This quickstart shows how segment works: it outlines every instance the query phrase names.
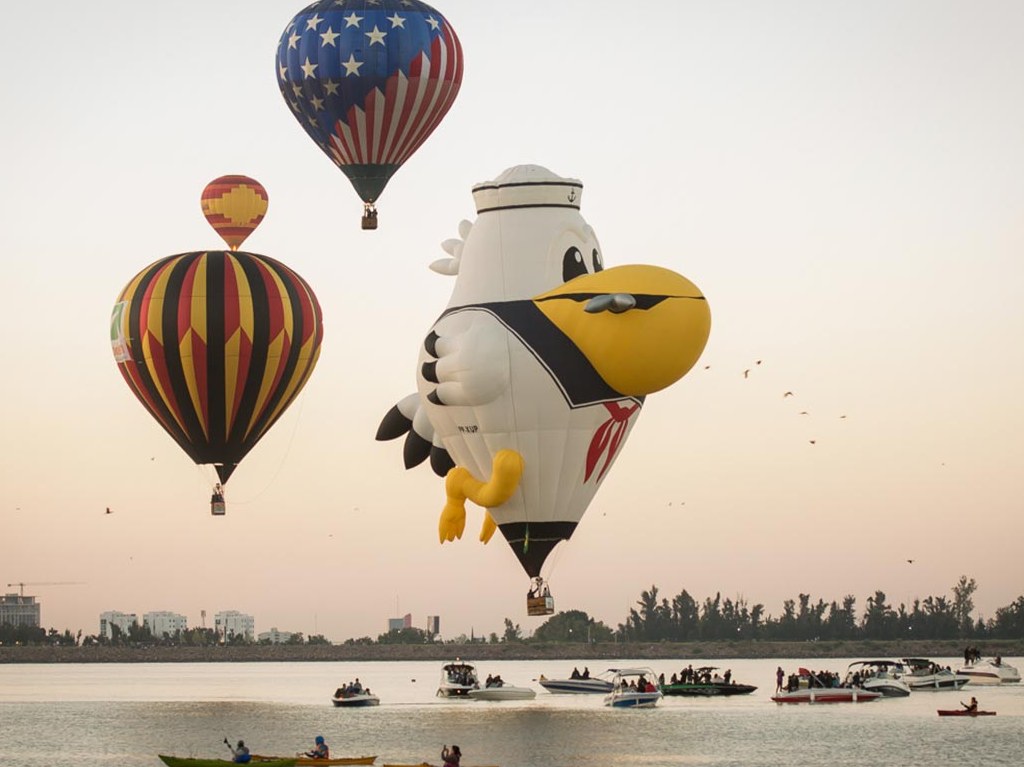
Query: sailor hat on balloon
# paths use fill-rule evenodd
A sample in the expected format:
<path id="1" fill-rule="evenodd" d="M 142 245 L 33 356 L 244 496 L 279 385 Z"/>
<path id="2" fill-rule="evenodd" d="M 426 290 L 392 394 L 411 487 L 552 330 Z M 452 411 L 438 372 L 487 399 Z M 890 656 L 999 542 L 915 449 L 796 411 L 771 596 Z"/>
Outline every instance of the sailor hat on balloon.
<path id="1" fill-rule="evenodd" d="M 480 540 L 488 541 L 497 525 L 534 583 L 529 604 L 531 615 L 553 612 L 540 572 L 546 558 L 559 542 L 570 538 L 636 422 L 646 395 L 675 383 L 697 362 L 709 335 L 710 315 L 706 299 L 692 282 L 667 268 L 635 265 L 605 269 L 598 238 L 580 214 L 583 184 L 534 165 L 511 167 L 494 180 L 472 188 L 478 216 L 475 222 L 461 221 L 458 238 L 442 243 L 450 257 L 431 264 L 432 270 L 456 277 L 450 302 L 420 346 L 416 391 L 391 408 L 379 427 L 377 439 L 393 439 L 405 434 L 404 458 L 407 469 L 429 458 L 435 473 L 446 477 L 446 502 L 438 525 L 441 542 L 462 537 L 467 498 L 487 509 Z"/>

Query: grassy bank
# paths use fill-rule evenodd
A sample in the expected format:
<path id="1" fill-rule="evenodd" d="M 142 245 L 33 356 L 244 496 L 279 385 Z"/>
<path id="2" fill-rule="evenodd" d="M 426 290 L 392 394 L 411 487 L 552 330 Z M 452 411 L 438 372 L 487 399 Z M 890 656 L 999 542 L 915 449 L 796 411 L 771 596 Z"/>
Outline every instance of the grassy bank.
<path id="1" fill-rule="evenodd" d="M 963 640 L 890 642 L 878 641 L 782 642 L 737 641 L 733 642 L 645 643 L 535 643 L 396 645 L 265 645 L 206 647 L 0 647 L 0 663 L 266 662 L 387 661 L 444 660 L 459 657 L 480 661 L 497 660 L 573 660 L 658 659 L 711 660 L 725 658 L 845 658 L 960 657 L 967 641 Z M 1007 658 L 1024 657 L 1024 640 L 1012 641 L 968 642 L 979 647 L 986 656 L 1001 655 Z"/>

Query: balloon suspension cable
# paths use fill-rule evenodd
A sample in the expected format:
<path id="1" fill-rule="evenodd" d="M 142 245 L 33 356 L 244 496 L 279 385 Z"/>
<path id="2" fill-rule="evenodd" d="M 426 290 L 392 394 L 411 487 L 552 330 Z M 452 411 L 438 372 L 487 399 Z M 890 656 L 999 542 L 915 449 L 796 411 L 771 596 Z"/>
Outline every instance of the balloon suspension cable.
<path id="1" fill-rule="evenodd" d="M 364 230 L 373 230 L 377 229 L 377 211 L 373 203 L 367 201 L 364 205 L 364 211 L 361 222 L 361 228 Z"/>

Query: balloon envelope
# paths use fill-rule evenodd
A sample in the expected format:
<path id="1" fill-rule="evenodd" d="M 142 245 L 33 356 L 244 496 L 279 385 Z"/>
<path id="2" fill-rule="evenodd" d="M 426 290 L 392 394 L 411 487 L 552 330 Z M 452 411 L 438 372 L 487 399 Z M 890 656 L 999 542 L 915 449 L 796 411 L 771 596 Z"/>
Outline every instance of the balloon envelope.
<path id="1" fill-rule="evenodd" d="M 121 375 L 146 409 L 197 464 L 214 464 L 222 483 L 227 481 L 236 466 L 282 414 L 306 383 L 316 364 L 323 335 L 320 305 L 308 284 L 288 267 L 270 258 L 246 252 L 209 251 L 178 254 L 156 261 L 136 275 L 119 295 L 111 317 L 111 343 Z"/>
<path id="2" fill-rule="evenodd" d="M 268 208 L 268 196 L 266 190 L 258 181 L 243 175 L 226 175 L 215 179 L 206 186 L 201 196 L 201 206 L 205 217 L 210 224 L 232 250 L 236 250 L 263 220 Z"/>
<path id="3" fill-rule="evenodd" d="M 284 99 L 295 117 L 320 149 L 344 172 L 363 201 L 371 205 L 400 166 L 417 150 L 452 106 L 461 85 L 463 66 L 461 45 L 451 25 L 437 10 L 419 0 L 321 0 L 300 11 L 285 29 L 277 50 L 277 81 Z"/>

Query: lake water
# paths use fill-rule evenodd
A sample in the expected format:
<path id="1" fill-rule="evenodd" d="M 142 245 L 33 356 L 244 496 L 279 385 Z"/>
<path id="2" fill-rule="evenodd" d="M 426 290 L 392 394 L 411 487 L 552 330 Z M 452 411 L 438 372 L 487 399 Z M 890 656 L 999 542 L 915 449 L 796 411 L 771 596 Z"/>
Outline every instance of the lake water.
<path id="1" fill-rule="evenodd" d="M 0 764 L 4 767 L 104 766 L 159 767 L 158 752 L 187 756 L 227 756 L 222 740 L 244 738 L 256 754 L 292 754 L 311 745 L 316 734 L 324 734 L 335 756 L 378 755 L 377 764 L 438 762 L 442 744 L 459 744 L 467 766 L 538 767 L 671 767 L 696 765 L 768 767 L 815 764 L 827 767 L 1024 765 L 1024 685 L 966 688 L 959 692 L 915 692 L 909 697 L 861 704 L 779 705 L 770 702 L 777 665 L 789 672 L 800 666 L 844 672 L 850 660 L 716 660 L 720 668 L 732 668 L 734 680 L 759 686 L 752 695 L 715 699 L 666 698 L 655 710 L 614 710 L 603 706 L 601 695 L 551 695 L 536 683 L 538 676 L 565 677 L 575 665 L 596 674 L 609 665 L 647 665 L 669 677 L 694 659 L 674 661 L 513 661 L 477 663 L 479 675 L 500 674 L 507 683 L 537 689 L 536 700 L 516 702 L 451 701 L 435 697 L 441 664 L 434 662 L 0 665 Z M 382 699 L 379 708 L 335 709 L 328 700 L 337 686 L 357 677 Z M 997 717 L 938 718 L 936 708 L 955 708 L 972 694 Z M 956 668 L 958 660 L 935 659 Z M 1006 659 L 1021 669 L 1022 659 Z"/>

